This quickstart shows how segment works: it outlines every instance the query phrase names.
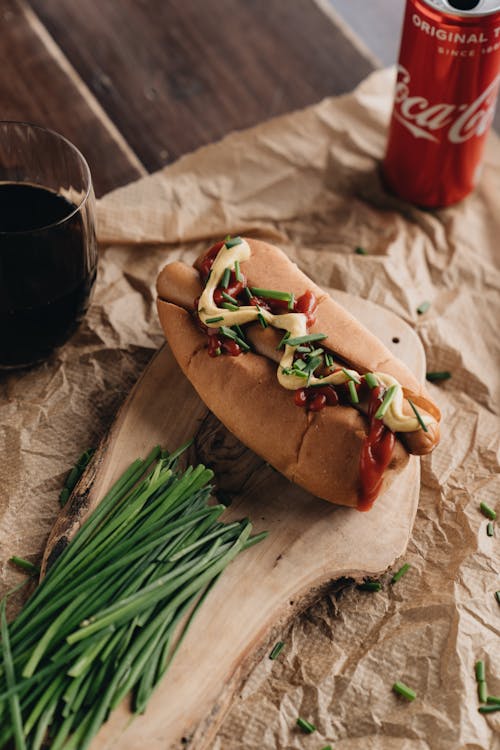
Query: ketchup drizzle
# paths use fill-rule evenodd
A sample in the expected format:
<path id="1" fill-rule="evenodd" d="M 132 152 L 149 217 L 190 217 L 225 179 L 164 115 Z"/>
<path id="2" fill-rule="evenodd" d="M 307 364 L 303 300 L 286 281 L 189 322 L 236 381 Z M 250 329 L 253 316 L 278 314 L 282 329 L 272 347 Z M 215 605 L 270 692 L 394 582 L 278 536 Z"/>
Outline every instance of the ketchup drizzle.
<path id="1" fill-rule="evenodd" d="M 384 390 L 383 386 L 377 386 L 371 390 L 368 409 L 369 431 L 362 444 L 359 466 L 361 486 L 358 495 L 358 510 L 367 511 L 371 508 L 381 488 L 384 472 L 391 460 L 395 442 L 394 433 L 386 427 L 381 419 L 376 419 L 375 414 L 383 400 Z"/>

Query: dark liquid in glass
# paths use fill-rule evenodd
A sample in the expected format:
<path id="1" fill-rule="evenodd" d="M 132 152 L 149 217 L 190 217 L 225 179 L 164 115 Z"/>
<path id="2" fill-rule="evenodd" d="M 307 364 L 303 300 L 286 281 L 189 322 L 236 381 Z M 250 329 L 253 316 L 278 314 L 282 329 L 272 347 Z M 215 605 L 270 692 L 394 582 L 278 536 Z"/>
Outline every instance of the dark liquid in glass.
<path id="1" fill-rule="evenodd" d="M 96 255 L 94 239 L 75 206 L 64 197 L 47 189 L 27 184 L 0 183 L 0 367 L 19 366 L 43 360 L 56 347 L 63 343 L 75 329 L 87 309 L 96 272 Z"/>

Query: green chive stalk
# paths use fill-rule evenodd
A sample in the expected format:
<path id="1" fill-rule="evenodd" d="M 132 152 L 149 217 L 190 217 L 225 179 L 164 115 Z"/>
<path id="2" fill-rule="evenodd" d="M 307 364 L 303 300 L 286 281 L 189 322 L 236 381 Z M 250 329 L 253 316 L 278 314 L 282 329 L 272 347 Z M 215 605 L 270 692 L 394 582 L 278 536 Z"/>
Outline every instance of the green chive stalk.
<path id="1" fill-rule="evenodd" d="M 0 607 L 0 748 L 13 741 L 16 750 L 37 750 L 48 742 L 53 750 L 85 750 L 113 708 L 128 694 L 132 694 L 132 711 L 144 713 L 150 696 L 168 668 L 202 602 L 227 565 L 243 550 L 262 540 L 266 534 L 251 536 L 252 525 L 247 519 L 227 524 L 220 521 L 224 505 L 208 505 L 213 474 L 202 465 L 179 471 L 176 461 L 184 448 L 170 455 L 155 447 L 145 459 L 134 461 L 101 501 L 73 539 L 49 567 L 47 574 L 16 619 L 7 626 L 4 601 Z"/>

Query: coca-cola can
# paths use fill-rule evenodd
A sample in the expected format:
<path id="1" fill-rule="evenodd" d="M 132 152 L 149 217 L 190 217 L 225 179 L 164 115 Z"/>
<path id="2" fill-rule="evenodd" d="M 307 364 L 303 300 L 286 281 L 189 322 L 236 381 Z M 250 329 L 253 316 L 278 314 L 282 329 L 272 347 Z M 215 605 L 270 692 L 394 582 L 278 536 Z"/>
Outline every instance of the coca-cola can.
<path id="1" fill-rule="evenodd" d="M 500 0 L 407 0 L 401 42 L 395 97 L 383 170 L 384 181 L 391 190 L 404 199 L 423 207 L 443 207 L 461 200 L 473 189 L 478 180 L 481 160 L 487 134 L 493 119 L 496 99 L 500 83 Z"/>

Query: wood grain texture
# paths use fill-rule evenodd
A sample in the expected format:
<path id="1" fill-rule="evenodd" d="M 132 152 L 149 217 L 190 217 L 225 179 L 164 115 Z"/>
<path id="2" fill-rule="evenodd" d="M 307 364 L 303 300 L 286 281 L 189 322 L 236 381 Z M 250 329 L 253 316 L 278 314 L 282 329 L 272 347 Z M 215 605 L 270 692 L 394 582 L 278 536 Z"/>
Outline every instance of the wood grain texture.
<path id="1" fill-rule="evenodd" d="M 93 96 L 88 96 L 85 87 L 64 59 L 29 9 L 16 0 L 3 0 L 0 11 L 1 33 L 0 56 L 0 88 L 1 118 L 28 121 L 54 129 L 66 136 L 83 152 L 89 163 L 93 176 L 96 193 L 100 195 L 143 174 L 144 170 L 105 116 L 101 115 L 99 106 L 95 106 Z"/>
<path id="2" fill-rule="evenodd" d="M 126 701 L 117 709 L 91 745 L 94 750 L 135 750 L 143 745 L 153 750 L 179 749 L 186 746 L 198 750 L 208 747 L 234 695 L 256 659 L 261 657 L 275 631 L 313 601 L 338 577 L 378 576 L 404 554 L 416 512 L 419 490 L 419 462 L 415 457 L 369 513 L 359 513 L 355 509 L 337 507 L 313 497 L 284 478 L 230 435 L 205 407 L 165 346 L 153 359 L 122 408 L 113 427 L 77 488 L 49 540 L 46 556 L 64 545 L 65 537 L 74 534 L 85 515 L 134 458 L 147 453 L 153 443 L 160 443 L 171 450 L 195 434 L 191 460 L 203 462 L 215 470 L 217 487 L 232 494 L 233 502 L 225 514 L 227 521 L 249 516 L 256 531 L 269 530 L 269 538 L 242 554 L 229 567 L 204 602 L 165 679 L 161 682 L 144 715 L 131 722 Z M 411 328 L 393 314 L 371 303 L 337 291 L 331 294 L 349 309 L 407 363 L 420 380 L 425 374 L 425 360 L 421 343 Z"/>
<path id="3" fill-rule="evenodd" d="M 219 138 L 231 130 L 245 128 L 272 116 L 311 104 L 323 97 L 348 91 L 373 69 L 373 65 L 361 55 L 312 0 L 203 0 L 121 0 L 87 0 L 83 4 L 70 0 L 30 0 L 32 7 L 135 151 L 150 171 L 199 146 Z"/>

